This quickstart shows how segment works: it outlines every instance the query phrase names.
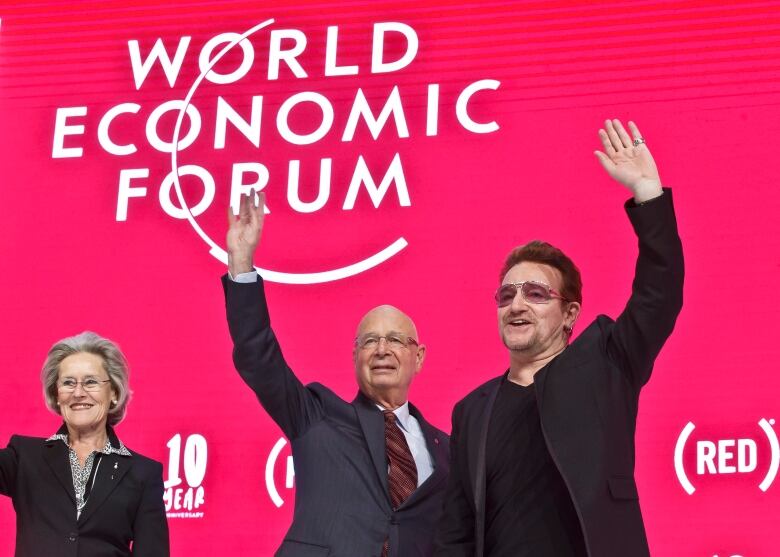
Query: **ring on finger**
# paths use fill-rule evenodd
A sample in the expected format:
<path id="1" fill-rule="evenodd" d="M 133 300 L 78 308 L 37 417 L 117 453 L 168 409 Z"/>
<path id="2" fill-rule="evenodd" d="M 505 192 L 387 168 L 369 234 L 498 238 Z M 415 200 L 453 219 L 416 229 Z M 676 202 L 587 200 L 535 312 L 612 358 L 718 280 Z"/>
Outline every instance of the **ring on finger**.
<path id="1" fill-rule="evenodd" d="M 635 146 L 635 147 L 646 143 L 645 139 L 640 137 L 641 138 L 634 139 L 633 142 L 633 146 Z"/>

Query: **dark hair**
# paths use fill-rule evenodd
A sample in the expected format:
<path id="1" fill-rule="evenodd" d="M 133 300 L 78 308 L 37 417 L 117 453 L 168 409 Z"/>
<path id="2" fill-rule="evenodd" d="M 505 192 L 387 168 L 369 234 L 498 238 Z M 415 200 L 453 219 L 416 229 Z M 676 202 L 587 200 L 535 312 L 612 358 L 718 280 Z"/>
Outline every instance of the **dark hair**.
<path id="1" fill-rule="evenodd" d="M 559 249 L 546 242 L 535 240 L 515 248 L 509 253 L 501 270 L 499 281 L 501 281 L 511 268 L 524 261 L 547 265 L 558 270 L 562 276 L 562 286 L 560 294 L 567 300 L 582 303 L 582 282 L 579 270 L 569 257 Z"/>

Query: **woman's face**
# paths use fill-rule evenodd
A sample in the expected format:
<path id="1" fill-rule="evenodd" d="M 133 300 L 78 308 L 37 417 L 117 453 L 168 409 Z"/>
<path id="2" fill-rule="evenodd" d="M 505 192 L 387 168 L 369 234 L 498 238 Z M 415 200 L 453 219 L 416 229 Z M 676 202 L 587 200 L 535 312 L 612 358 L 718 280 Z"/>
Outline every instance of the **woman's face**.
<path id="1" fill-rule="evenodd" d="M 102 357 L 89 353 L 76 353 L 65 358 L 60 364 L 57 383 L 58 393 L 57 399 L 61 415 L 70 430 L 87 431 L 106 427 L 108 414 L 112 401 L 116 396 L 103 365 Z"/>

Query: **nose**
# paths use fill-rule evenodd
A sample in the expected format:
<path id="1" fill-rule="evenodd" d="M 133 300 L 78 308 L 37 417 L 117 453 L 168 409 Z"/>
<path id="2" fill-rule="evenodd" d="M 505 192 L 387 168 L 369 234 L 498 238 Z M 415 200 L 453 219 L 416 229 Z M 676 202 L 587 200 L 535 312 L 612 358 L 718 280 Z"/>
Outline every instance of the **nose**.
<path id="1" fill-rule="evenodd" d="M 521 293 L 521 289 L 518 289 L 509 307 L 512 312 L 519 312 L 527 308 L 527 304 Z"/>
<path id="2" fill-rule="evenodd" d="M 86 392 L 85 390 L 82 382 L 77 382 L 73 391 L 72 396 L 85 396 Z"/>
<path id="3" fill-rule="evenodd" d="M 376 352 L 379 356 L 385 354 L 389 352 L 389 345 L 385 337 L 380 337 L 377 345 Z"/>

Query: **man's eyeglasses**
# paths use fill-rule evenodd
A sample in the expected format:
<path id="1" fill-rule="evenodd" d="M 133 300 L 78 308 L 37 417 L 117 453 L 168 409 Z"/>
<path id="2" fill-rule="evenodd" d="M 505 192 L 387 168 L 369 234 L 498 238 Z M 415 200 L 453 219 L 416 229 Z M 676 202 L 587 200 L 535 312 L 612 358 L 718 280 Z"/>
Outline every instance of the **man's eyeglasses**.
<path id="1" fill-rule="evenodd" d="M 84 391 L 91 392 L 96 392 L 100 390 L 103 383 L 107 383 L 111 380 L 99 380 L 95 378 L 89 378 L 82 381 L 78 381 L 69 378 L 58 381 L 57 385 L 60 392 L 74 392 L 79 384 L 81 384 Z"/>
<path id="2" fill-rule="evenodd" d="M 519 290 L 524 300 L 529 303 L 534 304 L 546 304 L 553 298 L 558 298 L 564 301 L 569 301 L 555 290 L 543 283 L 534 281 L 523 281 L 521 282 L 504 284 L 495 292 L 495 299 L 498 307 L 504 307 L 512 304 Z"/>
<path id="3" fill-rule="evenodd" d="M 355 339 L 356 346 L 362 350 L 375 350 L 379 345 L 381 340 L 384 339 L 391 350 L 398 350 L 411 347 L 411 345 L 418 346 L 418 342 L 413 338 L 404 334 L 392 332 L 382 336 L 371 333 L 364 334 L 359 336 Z"/>

